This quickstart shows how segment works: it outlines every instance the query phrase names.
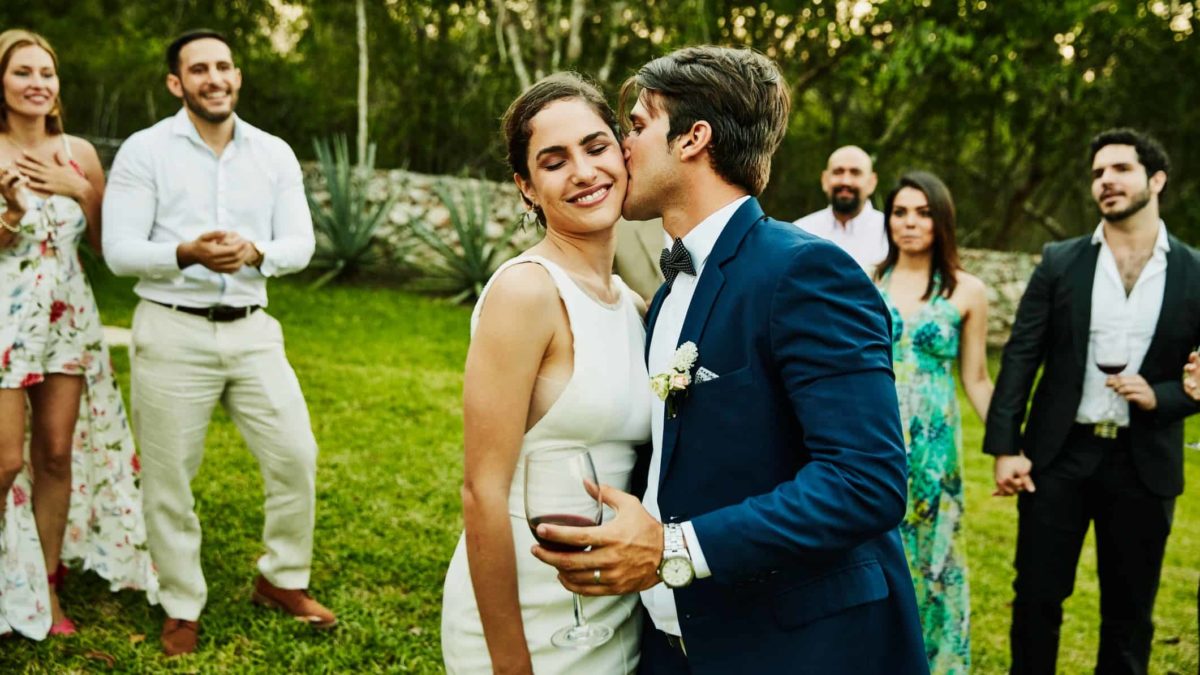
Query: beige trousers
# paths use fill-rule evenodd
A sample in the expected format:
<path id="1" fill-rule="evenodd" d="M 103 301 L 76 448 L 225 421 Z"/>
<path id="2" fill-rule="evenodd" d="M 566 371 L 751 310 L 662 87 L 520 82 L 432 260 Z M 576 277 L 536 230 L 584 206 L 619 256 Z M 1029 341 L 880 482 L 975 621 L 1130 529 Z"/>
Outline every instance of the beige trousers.
<path id="1" fill-rule="evenodd" d="M 135 311 L 132 334 L 131 418 L 142 461 L 142 482 L 148 544 L 159 575 L 161 604 L 169 618 L 197 620 L 205 604 L 207 591 L 200 560 L 201 530 L 190 485 L 203 458 L 206 431 L 215 405 L 222 403 L 259 463 L 265 491 L 264 555 L 258 560 L 258 568 L 270 583 L 282 588 L 306 588 L 309 582 L 315 509 L 315 465 L 317 449 L 303 395 L 294 372 L 286 358 L 280 323 L 262 310 L 240 320 L 221 324 L 142 300 Z"/>

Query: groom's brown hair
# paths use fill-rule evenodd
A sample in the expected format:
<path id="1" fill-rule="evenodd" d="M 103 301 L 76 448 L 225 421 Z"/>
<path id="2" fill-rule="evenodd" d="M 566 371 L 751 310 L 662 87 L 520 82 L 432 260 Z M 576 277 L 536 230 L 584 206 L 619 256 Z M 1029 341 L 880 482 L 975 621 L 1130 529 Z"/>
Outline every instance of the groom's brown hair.
<path id="1" fill-rule="evenodd" d="M 626 121 L 633 102 L 640 98 L 652 111 L 659 105 L 669 118 L 668 144 L 689 131 L 696 122 L 705 121 L 713 128 L 709 155 L 714 171 L 729 183 L 743 188 L 753 195 L 760 195 L 768 184 L 772 156 L 785 136 L 790 110 L 790 93 L 776 64 L 769 58 L 753 50 L 708 46 L 682 48 L 650 62 L 623 84 L 620 95 L 620 118 Z"/>

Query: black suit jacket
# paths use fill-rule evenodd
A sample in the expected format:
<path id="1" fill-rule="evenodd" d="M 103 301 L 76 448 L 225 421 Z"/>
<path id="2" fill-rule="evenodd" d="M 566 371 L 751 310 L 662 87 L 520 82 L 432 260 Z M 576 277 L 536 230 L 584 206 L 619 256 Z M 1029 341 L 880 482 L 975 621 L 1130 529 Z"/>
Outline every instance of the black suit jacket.
<path id="1" fill-rule="evenodd" d="M 1086 363 L 1090 327 L 1092 291 L 1100 244 L 1092 244 L 1090 235 L 1047 245 L 1020 303 L 1010 339 L 1006 345 L 986 423 L 984 452 L 994 455 L 1013 455 L 1023 450 L 1037 469 L 1048 465 L 1062 450 L 1081 401 L 1085 369 L 1095 365 Z M 1182 368 L 1191 352 L 1200 342 L 1200 254 L 1170 235 L 1162 313 L 1139 373 L 1154 389 L 1158 408 L 1148 413 L 1131 404 L 1130 431 L 1134 465 L 1143 484 L 1156 495 L 1172 498 L 1183 490 L 1183 418 L 1200 410 L 1200 404 L 1187 397 L 1181 385 Z M 1021 428 L 1034 378 L 1040 366 L 1044 366 L 1023 432 Z"/>

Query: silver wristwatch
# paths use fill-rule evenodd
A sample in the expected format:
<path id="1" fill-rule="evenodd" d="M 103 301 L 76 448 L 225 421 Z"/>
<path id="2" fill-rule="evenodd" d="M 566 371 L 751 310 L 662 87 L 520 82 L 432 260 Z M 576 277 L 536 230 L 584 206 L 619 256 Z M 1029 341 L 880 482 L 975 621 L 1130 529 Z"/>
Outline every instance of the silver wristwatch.
<path id="1" fill-rule="evenodd" d="M 658 569 L 658 577 L 669 588 L 680 588 L 688 586 L 695 577 L 695 573 L 691 557 L 687 549 L 682 527 L 678 524 L 664 524 L 664 549 L 663 558 Z"/>

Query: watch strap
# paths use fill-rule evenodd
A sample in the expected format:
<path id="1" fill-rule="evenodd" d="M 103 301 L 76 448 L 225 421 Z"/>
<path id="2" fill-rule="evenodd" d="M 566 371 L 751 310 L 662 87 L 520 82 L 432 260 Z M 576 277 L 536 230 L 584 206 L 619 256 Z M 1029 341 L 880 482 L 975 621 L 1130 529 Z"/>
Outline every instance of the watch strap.
<path id="1" fill-rule="evenodd" d="M 664 524 L 664 557 L 671 557 L 686 556 L 690 559 L 686 546 L 686 542 L 682 526 L 674 523 Z"/>

